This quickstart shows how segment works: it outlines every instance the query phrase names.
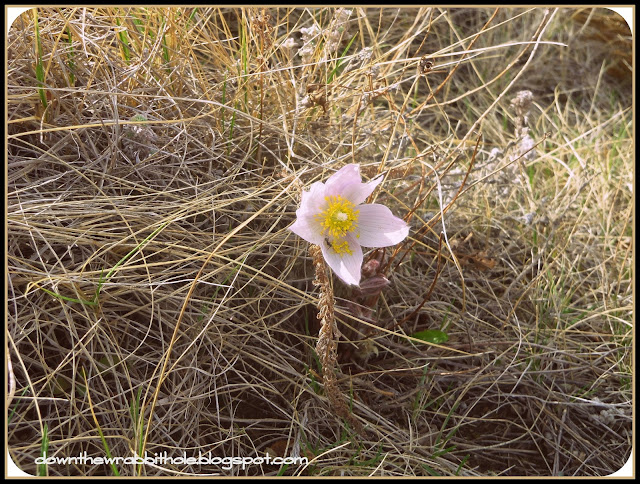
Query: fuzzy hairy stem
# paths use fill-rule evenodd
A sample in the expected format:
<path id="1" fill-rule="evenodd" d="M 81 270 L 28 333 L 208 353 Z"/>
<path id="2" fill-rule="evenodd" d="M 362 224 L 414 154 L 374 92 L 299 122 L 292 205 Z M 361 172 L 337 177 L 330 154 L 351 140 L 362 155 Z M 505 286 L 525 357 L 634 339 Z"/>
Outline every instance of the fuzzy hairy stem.
<path id="1" fill-rule="evenodd" d="M 313 245 L 310 250 L 314 264 L 316 277 L 313 284 L 320 287 L 320 295 L 318 306 L 319 311 L 318 318 L 322 322 L 316 347 L 316 351 L 321 363 L 324 388 L 331 407 L 339 416 L 343 418 L 360 434 L 364 433 L 362 425 L 350 412 L 342 397 L 337 380 L 335 368 L 337 363 L 337 340 L 340 335 L 335 319 L 333 290 L 326 272 L 326 267 L 320 247 Z"/>

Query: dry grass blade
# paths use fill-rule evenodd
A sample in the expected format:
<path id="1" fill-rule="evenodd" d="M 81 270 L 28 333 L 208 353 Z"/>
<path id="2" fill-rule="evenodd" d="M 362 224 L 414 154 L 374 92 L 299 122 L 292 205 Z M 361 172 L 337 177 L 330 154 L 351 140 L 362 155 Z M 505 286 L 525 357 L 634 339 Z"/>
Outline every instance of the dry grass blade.
<path id="1" fill-rule="evenodd" d="M 7 35 L 7 225 L 8 449 L 12 459 L 25 472 L 62 476 L 148 476 L 191 475 L 266 476 L 603 476 L 618 470 L 630 455 L 633 438 L 633 336 L 634 174 L 631 34 L 615 14 L 603 8 L 315 8 L 106 6 L 102 7 L 41 7 L 22 14 Z M 359 163 L 365 182 L 384 172 L 384 180 L 370 201 L 387 205 L 412 226 L 406 243 L 364 254 L 371 273 L 359 289 L 347 288 L 327 271 L 319 287 L 313 284 L 317 266 L 306 243 L 289 231 L 303 190 L 349 163 Z M 80 460 L 36 465 L 43 451 L 56 458 L 105 457 L 106 449 L 115 459 L 147 455 L 232 458 L 300 457 L 298 462 L 225 465 L 222 461 L 92 464 Z M 449 337 L 444 343 L 414 337 L 430 331 Z"/>

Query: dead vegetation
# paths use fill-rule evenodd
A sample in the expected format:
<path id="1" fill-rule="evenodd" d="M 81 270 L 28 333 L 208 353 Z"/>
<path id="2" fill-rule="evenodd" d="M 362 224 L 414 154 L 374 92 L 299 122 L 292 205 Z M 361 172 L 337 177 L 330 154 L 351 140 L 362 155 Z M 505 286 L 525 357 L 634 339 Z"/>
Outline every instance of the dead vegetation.
<path id="1" fill-rule="evenodd" d="M 363 9 L 135 8 L 38 8 L 17 18 L 8 35 L 7 249 L 9 394 L 8 442 L 11 458 L 25 472 L 53 475 L 243 475 L 384 476 L 453 475 L 602 476 L 617 471 L 630 456 L 632 437 L 632 340 L 633 152 L 629 31 L 607 9 Z M 316 352 L 318 292 L 307 244 L 288 231 L 299 202 L 299 190 L 350 162 L 360 163 L 366 178 L 388 173 L 376 197 L 412 224 L 409 239 L 394 251 L 374 252 L 391 283 L 378 298 L 366 298 L 334 281 L 335 315 L 341 335 L 337 384 L 363 434 L 331 410 Z M 153 455 L 306 456 L 309 466 L 296 466 L 132 465 L 35 465 L 42 452 L 55 457 Z M 448 341 L 433 345 L 410 337 L 425 328 L 446 332 Z"/>

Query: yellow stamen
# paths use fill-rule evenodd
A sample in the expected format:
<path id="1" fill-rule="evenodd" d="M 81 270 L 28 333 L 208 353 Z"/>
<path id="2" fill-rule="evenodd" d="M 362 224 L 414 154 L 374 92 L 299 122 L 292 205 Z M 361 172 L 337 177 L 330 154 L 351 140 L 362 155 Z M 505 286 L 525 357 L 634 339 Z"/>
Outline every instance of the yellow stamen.
<path id="1" fill-rule="evenodd" d="M 328 203 L 328 207 L 323 211 L 316 215 L 316 219 L 320 222 L 323 228 L 323 233 L 333 239 L 341 239 L 348 233 L 354 230 L 357 226 L 359 211 L 355 209 L 355 205 L 353 203 L 339 195 L 324 197 Z M 348 243 L 345 241 L 339 244 L 341 248 L 345 246 L 348 251 Z"/>
<path id="2" fill-rule="evenodd" d="M 344 240 L 342 241 L 334 240 L 332 243 L 327 240 L 329 247 L 335 252 L 339 255 L 347 254 L 352 255 L 353 253 L 349 245 L 348 241 Z"/>

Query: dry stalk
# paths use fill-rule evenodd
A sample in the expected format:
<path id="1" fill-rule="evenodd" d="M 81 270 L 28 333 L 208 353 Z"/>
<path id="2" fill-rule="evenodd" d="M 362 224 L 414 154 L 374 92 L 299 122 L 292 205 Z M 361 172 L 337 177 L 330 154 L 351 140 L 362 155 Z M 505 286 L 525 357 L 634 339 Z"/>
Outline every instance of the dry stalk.
<path id="1" fill-rule="evenodd" d="M 318 317 L 322 322 L 316 347 L 316 351 L 321 363 L 324 388 L 331 407 L 338 415 L 346 420 L 359 434 L 364 435 L 364 430 L 361 424 L 349 411 L 342 397 L 337 381 L 335 369 L 337 361 L 337 339 L 341 336 L 336 324 L 334 309 L 334 299 L 331 284 L 326 272 L 326 268 L 320 247 L 312 245 L 310 249 L 314 264 L 316 277 L 313 284 L 320 287 L 320 295 L 318 305 L 319 312 Z"/>

